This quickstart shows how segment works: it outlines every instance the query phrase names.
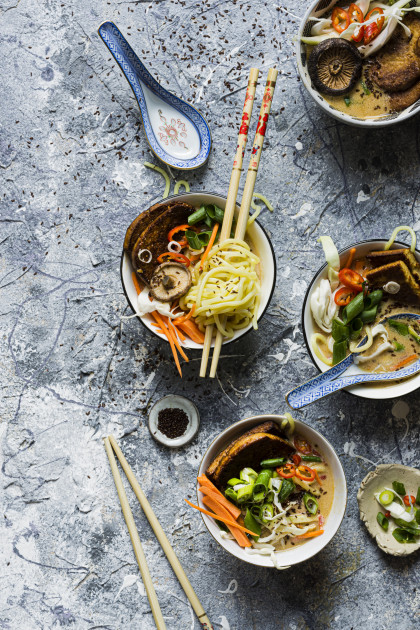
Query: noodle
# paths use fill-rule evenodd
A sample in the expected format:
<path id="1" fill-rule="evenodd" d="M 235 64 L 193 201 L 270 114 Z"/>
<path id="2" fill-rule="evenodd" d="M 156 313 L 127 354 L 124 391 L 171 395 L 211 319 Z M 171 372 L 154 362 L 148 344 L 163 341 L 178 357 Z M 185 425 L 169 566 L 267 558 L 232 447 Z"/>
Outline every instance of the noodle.
<path id="1" fill-rule="evenodd" d="M 254 329 L 258 328 L 257 321 L 260 298 L 260 283 L 257 271 L 257 267 L 260 261 L 258 257 L 252 253 L 249 246 L 245 241 L 237 239 L 228 239 L 212 248 L 204 264 L 202 273 L 199 260 L 191 270 L 192 276 L 192 286 L 186 295 L 180 298 L 179 305 L 184 310 L 190 310 L 195 303 L 196 307 L 194 315 L 195 322 L 202 331 L 208 324 L 214 324 L 224 337 L 233 338 L 235 330 L 245 328 L 251 323 Z"/>

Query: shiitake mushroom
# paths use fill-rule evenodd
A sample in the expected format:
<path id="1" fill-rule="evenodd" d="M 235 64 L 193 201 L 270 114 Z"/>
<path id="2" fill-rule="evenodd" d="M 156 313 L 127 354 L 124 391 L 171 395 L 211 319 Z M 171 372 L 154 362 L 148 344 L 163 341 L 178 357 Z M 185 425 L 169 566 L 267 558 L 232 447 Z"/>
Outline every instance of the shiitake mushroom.
<path id="1" fill-rule="evenodd" d="M 363 58 L 356 46 L 344 39 L 333 38 L 329 38 L 316 45 L 311 52 L 308 61 L 308 71 L 314 87 L 320 92 L 332 96 L 338 96 L 348 94 L 355 86 L 362 73 L 362 64 Z"/>

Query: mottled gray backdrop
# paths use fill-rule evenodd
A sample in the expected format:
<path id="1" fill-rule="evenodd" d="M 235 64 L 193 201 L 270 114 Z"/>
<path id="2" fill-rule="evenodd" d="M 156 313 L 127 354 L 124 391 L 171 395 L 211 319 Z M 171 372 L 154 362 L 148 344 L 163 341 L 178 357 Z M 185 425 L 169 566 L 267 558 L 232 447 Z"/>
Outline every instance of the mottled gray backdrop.
<path id="1" fill-rule="evenodd" d="M 223 427 L 252 414 L 285 411 L 284 392 L 316 373 L 303 343 L 300 314 L 305 289 L 324 258 L 315 239 L 328 232 L 340 247 L 364 238 L 389 236 L 394 226 L 409 223 L 419 231 L 419 117 L 385 130 L 362 131 L 336 123 L 313 104 L 297 79 L 293 40 L 307 3 L 294 0 L 170 1 L 0 0 L 1 40 L 0 213 L 1 431 L 3 439 L 0 628 L 23 630 L 51 628 L 152 630 L 154 624 L 141 583 L 103 447 L 102 436 L 113 431 L 124 450 L 217 630 L 393 628 L 413 629 L 419 625 L 418 558 L 394 559 L 378 550 L 359 521 L 356 494 L 359 483 L 376 462 L 419 463 L 419 392 L 398 401 L 371 402 L 340 393 L 307 409 L 300 416 L 330 439 L 341 457 L 349 487 L 348 509 L 338 535 L 320 555 L 294 570 L 279 572 L 239 563 L 214 544 L 197 513 L 186 508 L 183 498 L 193 495 L 196 469 L 202 452 Z M 192 189 L 226 193 L 249 68 L 255 64 L 265 72 L 275 63 L 280 72 L 256 189 L 273 201 L 274 213 L 265 210 L 260 219 L 273 238 L 279 271 L 275 294 L 258 332 L 224 350 L 217 381 L 198 379 L 198 354 L 178 379 L 169 348 L 144 330 L 137 320 L 121 321 L 129 311 L 120 285 L 119 266 L 122 242 L 128 223 L 163 191 L 163 178 L 142 165 L 152 160 L 132 92 L 96 32 L 101 21 L 113 19 L 155 76 L 168 88 L 198 106 L 208 119 L 213 135 L 213 149 L 207 166 L 187 177 Z M 196 440 L 186 448 L 171 452 L 154 444 L 146 427 L 149 405 L 172 391 L 192 397 L 201 411 L 201 430 Z M 129 495 L 168 629 L 197 629 L 199 625 L 131 491 Z"/>

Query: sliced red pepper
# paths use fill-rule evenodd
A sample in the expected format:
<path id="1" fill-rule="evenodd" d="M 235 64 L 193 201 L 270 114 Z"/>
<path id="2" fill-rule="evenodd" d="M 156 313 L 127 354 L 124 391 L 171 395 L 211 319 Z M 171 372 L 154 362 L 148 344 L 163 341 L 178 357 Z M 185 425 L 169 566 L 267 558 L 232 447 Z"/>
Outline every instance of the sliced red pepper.
<path id="1" fill-rule="evenodd" d="M 391 514 L 390 511 L 386 511 L 385 513 L 385 517 L 388 518 L 392 515 Z"/>
<path id="2" fill-rule="evenodd" d="M 383 10 L 378 7 L 371 10 L 366 16 L 365 21 L 366 21 L 378 14 L 378 19 L 374 22 L 365 26 L 364 33 L 364 45 L 368 44 L 372 41 L 378 36 L 382 29 L 384 24 L 385 18 Z"/>
<path id="3" fill-rule="evenodd" d="M 334 299 L 335 303 L 339 306 L 345 306 L 349 304 L 357 294 L 357 291 L 348 287 L 343 287 L 335 293 Z"/>
<path id="4" fill-rule="evenodd" d="M 346 268 L 342 268 L 339 273 L 339 281 L 347 287 L 352 288 L 355 292 L 359 293 L 363 290 L 364 278 L 352 269 Z"/>
<path id="5" fill-rule="evenodd" d="M 276 469 L 278 474 L 283 478 L 287 479 L 290 478 L 294 477 L 296 473 L 296 469 L 295 468 L 292 464 L 289 463 L 285 465 Z"/>
<path id="6" fill-rule="evenodd" d="M 296 436 L 294 439 L 294 445 L 296 449 L 297 450 L 306 455 L 307 455 L 312 453 L 312 449 L 308 442 L 303 439 Z"/>
<path id="7" fill-rule="evenodd" d="M 408 506 L 414 505 L 415 501 L 415 497 L 412 495 L 405 495 L 403 499 L 405 505 Z"/>
<path id="8" fill-rule="evenodd" d="M 168 262 L 171 260 L 183 264 L 187 267 L 191 264 L 189 259 L 187 257 L 180 253 L 172 252 L 165 252 L 157 257 L 157 261 L 160 263 Z"/>
<path id="9" fill-rule="evenodd" d="M 350 17 L 350 23 L 358 23 L 362 24 L 364 20 L 363 12 L 356 4 L 352 3 L 349 8 L 348 12 Z M 363 39 L 364 33 L 364 26 L 362 26 L 356 30 L 352 36 L 352 40 L 358 43 Z"/>
<path id="10" fill-rule="evenodd" d="M 303 480 L 308 482 L 312 482 L 315 478 L 316 474 L 316 471 L 305 465 L 300 465 L 296 470 L 296 476 L 298 479 Z"/>
<path id="11" fill-rule="evenodd" d="M 168 234 L 168 241 L 170 242 L 177 239 L 173 238 L 180 232 L 184 232 L 184 234 L 181 240 L 177 241 L 181 246 L 183 248 L 187 246 L 188 244 L 187 240 L 185 236 L 185 232 L 187 229 L 191 229 L 195 231 L 194 227 L 187 224 L 183 225 L 180 225 L 172 229 Z"/>
<path id="12" fill-rule="evenodd" d="M 331 16 L 333 28 L 339 33 L 341 33 L 347 29 L 350 23 L 350 17 L 348 13 L 343 8 L 339 7 L 335 7 L 333 11 Z"/>
<path id="13" fill-rule="evenodd" d="M 302 459 L 300 455 L 296 453 L 291 457 L 291 458 L 296 467 L 297 466 L 301 463 Z"/>

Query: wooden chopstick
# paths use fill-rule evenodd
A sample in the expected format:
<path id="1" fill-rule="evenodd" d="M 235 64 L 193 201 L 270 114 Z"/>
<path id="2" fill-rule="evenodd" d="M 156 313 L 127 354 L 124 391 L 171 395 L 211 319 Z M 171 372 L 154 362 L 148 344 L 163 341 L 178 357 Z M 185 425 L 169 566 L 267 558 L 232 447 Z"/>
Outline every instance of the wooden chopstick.
<path id="1" fill-rule="evenodd" d="M 152 528 L 174 571 L 204 630 L 213 630 L 213 627 L 207 616 L 180 563 L 161 526 L 135 476 L 114 437 L 111 434 L 107 439 L 110 443 L 145 514 Z"/>
<path id="2" fill-rule="evenodd" d="M 278 73 L 276 69 L 270 68 L 268 73 L 267 80 L 260 112 L 250 160 L 239 214 L 236 226 L 235 234 L 235 238 L 243 240 L 245 236 L 247 224 L 249 217 L 249 212 L 253 196 L 256 178 L 257 174 L 267 125 L 269 116 Z M 210 371 L 210 377 L 215 378 L 219 359 L 223 340 L 223 336 L 218 329 L 215 341 L 211 366 Z"/>
<path id="3" fill-rule="evenodd" d="M 158 630 L 166 630 L 166 626 L 162 614 L 151 577 L 138 533 L 123 485 L 122 481 L 110 443 L 112 436 L 104 439 L 105 448 L 107 453 L 120 502 L 122 511 L 125 519 L 139 568 L 149 601 L 154 619 Z"/>
<path id="4" fill-rule="evenodd" d="M 254 101 L 259 72 L 258 68 L 251 68 L 249 76 L 238 139 L 236 151 L 230 181 L 222 226 L 219 239 L 219 242 L 226 240 L 230 234 L 236 205 L 236 201 L 242 170 L 244 152 L 248 137 L 248 132 Z M 213 334 L 214 324 L 206 325 L 205 337 L 202 354 L 200 370 L 200 377 L 206 377 L 207 366 Z"/>

